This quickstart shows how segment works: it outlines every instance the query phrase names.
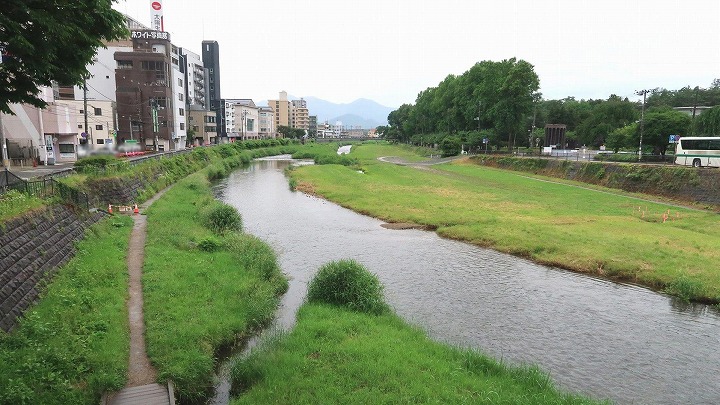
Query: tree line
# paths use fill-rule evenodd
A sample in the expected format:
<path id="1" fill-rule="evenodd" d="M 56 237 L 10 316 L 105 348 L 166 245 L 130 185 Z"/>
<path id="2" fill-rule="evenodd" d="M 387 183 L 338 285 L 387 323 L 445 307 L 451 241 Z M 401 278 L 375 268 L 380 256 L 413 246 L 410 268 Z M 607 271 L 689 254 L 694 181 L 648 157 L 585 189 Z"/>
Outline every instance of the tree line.
<path id="1" fill-rule="evenodd" d="M 458 153 L 462 150 L 505 149 L 536 147 L 544 146 L 544 125 L 549 124 L 566 124 L 566 148 L 585 146 L 596 148 L 602 146 L 612 150 L 637 150 L 642 130 L 644 150 L 663 155 L 670 145 L 668 141 L 669 135 L 720 135 L 720 79 L 715 79 L 708 88 L 688 87 L 677 90 L 658 88 L 650 90 L 645 104 L 644 119 L 641 126 L 642 101 L 634 101 L 613 94 L 606 99 L 577 100 L 573 97 L 556 100 L 542 99 L 539 89 L 539 79 L 531 63 L 513 58 L 499 62 L 489 61 L 479 62 L 461 75 L 449 75 L 442 82 L 419 93 L 414 104 L 404 104 L 388 115 L 388 126 L 379 127 L 378 131 L 388 140 L 424 146 L 437 146 L 447 155 Z M 692 107 L 690 115 L 673 107 Z M 699 107 L 714 107 L 703 111 Z"/>

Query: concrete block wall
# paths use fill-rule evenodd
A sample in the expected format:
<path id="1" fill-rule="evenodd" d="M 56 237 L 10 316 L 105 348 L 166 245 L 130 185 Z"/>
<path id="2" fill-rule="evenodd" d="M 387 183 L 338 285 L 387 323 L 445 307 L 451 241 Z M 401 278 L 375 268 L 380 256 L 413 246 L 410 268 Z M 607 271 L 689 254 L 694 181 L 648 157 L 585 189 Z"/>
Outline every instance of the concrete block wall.
<path id="1" fill-rule="evenodd" d="M 72 258 L 75 253 L 74 242 L 83 238 L 88 227 L 103 218 L 105 214 L 101 212 L 92 214 L 78 211 L 63 205 L 55 205 L 7 222 L 0 226 L 0 330 L 9 331 L 15 326 L 17 318 L 36 300 L 44 283 L 50 279 L 56 270 Z"/>

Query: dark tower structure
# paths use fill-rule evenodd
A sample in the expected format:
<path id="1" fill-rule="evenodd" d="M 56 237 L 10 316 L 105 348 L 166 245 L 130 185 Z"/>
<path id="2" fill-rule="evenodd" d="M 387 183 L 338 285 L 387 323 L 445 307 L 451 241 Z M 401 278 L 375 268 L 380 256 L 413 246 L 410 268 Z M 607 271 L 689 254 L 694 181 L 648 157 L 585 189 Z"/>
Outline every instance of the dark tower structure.
<path id="1" fill-rule="evenodd" d="M 209 99 L 207 101 L 210 110 L 216 112 L 216 118 L 218 137 L 227 137 L 224 120 L 222 115 L 223 105 L 221 98 L 220 83 L 219 45 L 217 41 L 206 40 L 202 42 L 202 59 L 204 67 L 208 70 L 209 81 L 206 85 L 208 86 Z"/>

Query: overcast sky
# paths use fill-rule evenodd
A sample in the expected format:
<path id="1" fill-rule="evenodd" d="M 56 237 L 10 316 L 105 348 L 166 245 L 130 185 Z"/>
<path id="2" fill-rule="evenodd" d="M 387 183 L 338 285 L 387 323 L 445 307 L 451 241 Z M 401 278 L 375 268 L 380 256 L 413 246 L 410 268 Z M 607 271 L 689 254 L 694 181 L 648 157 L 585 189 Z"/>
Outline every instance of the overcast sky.
<path id="1" fill-rule="evenodd" d="M 197 0 L 163 0 L 165 30 L 171 33 L 172 43 L 200 54 L 201 40 L 217 40 L 220 46 L 222 98 L 251 98 L 257 101 L 276 98 L 281 89 L 297 97 L 313 96 L 337 103 L 347 103 L 359 98 L 368 98 L 390 107 L 413 102 L 420 91 L 435 86 L 449 74 L 462 74 L 478 61 L 516 57 L 534 64 L 544 98 L 607 98 L 611 93 L 632 98 L 635 90 L 659 87 L 677 89 L 686 86 L 708 87 L 714 78 L 720 78 L 720 0 L 471 0 L 271 0 L 267 1 Z M 113 7 L 145 24 L 150 25 L 151 0 L 121 0 Z"/>

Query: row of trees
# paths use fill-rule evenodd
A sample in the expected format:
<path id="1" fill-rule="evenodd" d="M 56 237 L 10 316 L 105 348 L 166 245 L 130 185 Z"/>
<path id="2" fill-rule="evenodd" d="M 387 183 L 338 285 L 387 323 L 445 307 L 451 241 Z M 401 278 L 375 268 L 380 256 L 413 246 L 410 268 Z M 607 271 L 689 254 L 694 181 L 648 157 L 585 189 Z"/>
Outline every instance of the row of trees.
<path id="1" fill-rule="evenodd" d="M 439 133 L 449 134 L 476 129 L 492 129 L 511 145 L 517 137 L 522 134 L 526 116 L 532 111 L 534 105 L 539 99 L 539 79 L 530 63 L 513 58 L 499 62 L 487 61 L 479 62 L 461 76 L 450 75 L 436 87 L 428 88 L 419 94 L 414 105 L 405 104 L 388 115 L 389 126 L 378 129 L 386 138 L 403 142 L 410 142 L 413 135 L 421 135 Z"/>
<path id="2" fill-rule="evenodd" d="M 641 130 L 640 124 L 642 103 L 613 95 L 605 100 L 577 100 L 573 97 L 557 100 L 542 100 L 538 92 L 539 82 L 531 64 L 515 58 L 499 62 L 485 61 L 478 63 L 460 76 L 450 75 L 435 87 L 428 88 L 419 94 L 414 104 L 405 104 L 388 115 L 389 126 L 377 128 L 386 139 L 419 145 L 438 145 L 447 153 L 458 153 L 461 149 L 472 150 L 503 147 L 538 147 L 544 142 L 544 124 L 566 124 L 567 147 L 597 147 L 604 145 L 613 150 L 638 148 Z M 711 106 L 720 105 L 720 80 L 716 79 L 708 88 L 688 87 L 679 90 L 653 89 L 647 99 L 644 123 L 642 127 L 644 150 L 650 150 L 655 154 L 664 154 L 668 147 L 668 135 L 712 135 L 720 133 L 720 107 L 713 108 L 694 118 L 687 114 L 673 109 L 673 107 Z"/>

